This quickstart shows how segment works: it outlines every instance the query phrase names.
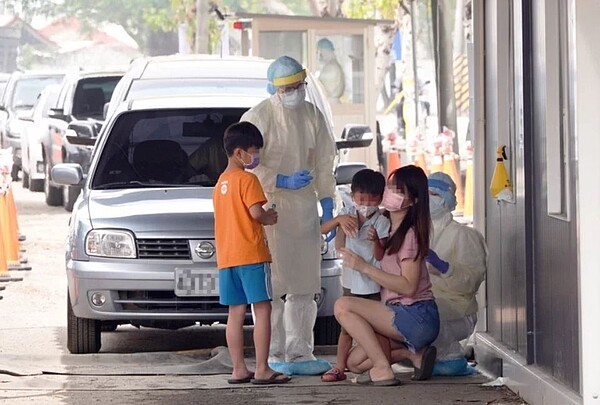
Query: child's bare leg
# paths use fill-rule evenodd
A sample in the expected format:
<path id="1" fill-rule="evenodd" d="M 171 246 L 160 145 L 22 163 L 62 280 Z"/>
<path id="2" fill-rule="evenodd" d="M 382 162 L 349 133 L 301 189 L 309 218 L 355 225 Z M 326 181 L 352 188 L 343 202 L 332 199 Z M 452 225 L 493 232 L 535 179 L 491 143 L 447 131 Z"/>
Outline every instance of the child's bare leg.
<path id="1" fill-rule="evenodd" d="M 373 364 L 366 354 L 363 348 L 359 346 L 353 347 L 347 358 L 347 366 L 350 371 L 357 374 L 362 373 L 372 368 Z M 377 337 L 384 353 L 390 362 L 391 363 L 392 352 L 389 338 L 379 334 L 377 334 Z"/>
<path id="2" fill-rule="evenodd" d="M 253 307 L 255 316 L 254 335 L 254 341 L 256 356 L 256 362 L 255 379 L 267 379 L 271 377 L 275 371 L 268 366 L 268 360 L 271 332 L 271 301 L 263 301 L 253 304 Z"/>
<path id="3" fill-rule="evenodd" d="M 243 337 L 243 326 L 247 305 L 245 304 L 229 306 L 229 312 L 226 330 L 226 338 L 229 351 L 233 366 L 232 379 L 239 379 L 246 378 L 250 373 L 247 368 L 244 358 Z"/>
<path id="4" fill-rule="evenodd" d="M 340 369 L 343 373 L 347 366 L 347 362 L 348 354 L 352 346 L 352 338 L 346 333 L 344 332 L 339 335 L 337 352 L 336 359 L 336 367 Z"/>

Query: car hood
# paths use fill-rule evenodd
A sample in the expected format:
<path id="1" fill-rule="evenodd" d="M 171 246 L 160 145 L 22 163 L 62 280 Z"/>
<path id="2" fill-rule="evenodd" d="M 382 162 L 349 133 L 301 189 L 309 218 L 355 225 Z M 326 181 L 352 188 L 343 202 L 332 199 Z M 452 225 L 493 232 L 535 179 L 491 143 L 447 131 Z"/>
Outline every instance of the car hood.
<path id="1" fill-rule="evenodd" d="M 139 238 L 186 238 L 190 239 L 201 238 L 214 238 L 214 222 L 212 198 L 212 188 L 202 187 L 187 187 L 185 188 L 164 188 L 113 190 L 90 190 L 87 197 L 89 215 L 93 228 L 98 229 L 102 228 L 125 229 L 132 231 Z"/>

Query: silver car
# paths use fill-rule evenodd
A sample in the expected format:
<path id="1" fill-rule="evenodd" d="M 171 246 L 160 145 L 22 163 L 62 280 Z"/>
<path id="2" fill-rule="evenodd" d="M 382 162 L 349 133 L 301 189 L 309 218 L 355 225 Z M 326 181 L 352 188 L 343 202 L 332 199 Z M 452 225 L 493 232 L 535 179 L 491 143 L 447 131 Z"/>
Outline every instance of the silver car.
<path id="1" fill-rule="evenodd" d="M 242 94 L 206 95 L 148 98 L 122 103 L 107 121 L 97 145 L 89 172 L 85 179 L 79 164 L 58 164 L 51 170 L 54 180 L 65 185 L 85 184 L 73 210 L 66 246 L 66 267 L 68 283 L 68 349 L 73 353 L 92 353 L 101 350 L 101 331 L 114 330 L 119 324 L 130 323 L 137 326 L 173 328 L 227 321 L 227 308 L 219 304 L 214 238 L 212 195 L 213 187 L 228 161 L 222 147 L 224 128 L 238 120 L 244 112 L 265 98 Z M 333 314 L 333 304 L 340 295 L 340 265 L 330 244 L 322 242 L 321 293 L 315 296 L 318 306 L 318 319 L 315 328 L 315 344 L 335 344 L 339 330 Z M 352 127 L 347 129 L 342 147 L 364 146 L 370 142 L 357 135 L 367 128 Z M 340 174 L 347 182 L 354 167 L 348 166 Z"/>

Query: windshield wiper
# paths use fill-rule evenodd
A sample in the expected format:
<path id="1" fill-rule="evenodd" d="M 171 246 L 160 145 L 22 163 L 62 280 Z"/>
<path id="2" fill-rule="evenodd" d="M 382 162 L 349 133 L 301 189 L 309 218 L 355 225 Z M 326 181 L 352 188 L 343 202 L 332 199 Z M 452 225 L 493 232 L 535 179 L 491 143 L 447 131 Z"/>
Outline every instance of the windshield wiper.
<path id="1" fill-rule="evenodd" d="M 14 109 L 30 109 L 34 107 L 34 105 L 30 104 L 19 104 L 14 106 Z"/>
<path id="2" fill-rule="evenodd" d="M 144 182 L 136 180 L 131 181 L 113 182 L 104 184 L 94 187 L 95 190 L 116 189 L 123 188 L 123 186 L 131 187 L 132 186 L 141 188 L 148 187 L 146 188 L 165 187 L 175 187 L 180 186 L 176 184 L 154 183 Z"/>

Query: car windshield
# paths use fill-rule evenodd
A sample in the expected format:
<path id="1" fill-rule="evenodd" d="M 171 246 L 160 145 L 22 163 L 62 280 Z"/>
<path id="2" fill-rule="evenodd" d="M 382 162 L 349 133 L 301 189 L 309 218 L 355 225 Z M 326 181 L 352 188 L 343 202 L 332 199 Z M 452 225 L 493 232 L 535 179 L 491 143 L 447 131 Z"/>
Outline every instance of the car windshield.
<path id="1" fill-rule="evenodd" d="M 197 108 L 191 109 L 159 110 L 126 112 L 119 117 L 110 131 L 98 161 L 91 185 L 91 189 L 120 189 L 145 187 L 214 186 L 219 176 L 226 167 L 228 160 L 223 148 L 223 137 L 225 129 L 230 125 L 238 121 L 246 109 L 242 108 Z"/>
<path id="2" fill-rule="evenodd" d="M 217 79 L 195 79 L 191 78 L 179 79 L 155 79 L 135 80 L 132 84 L 126 99 L 136 99 L 148 97 L 178 95 L 182 95 L 198 93 L 200 89 L 203 94 L 243 94 L 248 95 L 269 96 L 266 92 L 266 87 L 267 83 L 266 79 L 232 78 L 229 80 L 223 78 Z"/>
<path id="3" fill-rule="evenodd" d="M 15 109 L 31 109 L 34 105 L 40 92 L 47 86 L 51 84 L 56 84 L 62 82 L 62 76 L 56 76 L 25 78 L 19 79 L 16 84 L 14 94 L 12 100 L 12 107 Z"/>
<path id="4" fill-rule="evenodd" d="M 83 79 L 79 81 L 73 99 L 73 115 L 78 119 L 84 120 L 88 118 L 103 119 L 104 104 L 109 101 L 116 85 L 122 76 L 109 76 L 105 77 L 98 77 Z"/>

